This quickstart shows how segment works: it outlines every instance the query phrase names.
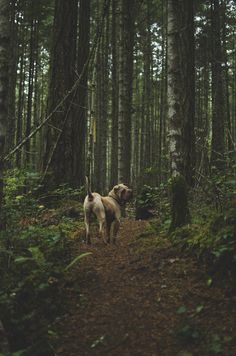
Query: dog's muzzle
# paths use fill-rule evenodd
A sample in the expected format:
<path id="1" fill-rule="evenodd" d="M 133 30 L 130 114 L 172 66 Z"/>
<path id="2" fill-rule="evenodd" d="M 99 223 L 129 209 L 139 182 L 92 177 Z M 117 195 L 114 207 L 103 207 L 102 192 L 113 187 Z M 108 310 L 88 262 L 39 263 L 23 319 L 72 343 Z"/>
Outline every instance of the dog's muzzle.
<path id="1" fill-rule="evenodd" d="M 126 189 L 128 190 L 125 190 L 122 198 L 126 201 L 128 201 L 132 199 L 133 197 L 133 191 L 130 189 Z"/>

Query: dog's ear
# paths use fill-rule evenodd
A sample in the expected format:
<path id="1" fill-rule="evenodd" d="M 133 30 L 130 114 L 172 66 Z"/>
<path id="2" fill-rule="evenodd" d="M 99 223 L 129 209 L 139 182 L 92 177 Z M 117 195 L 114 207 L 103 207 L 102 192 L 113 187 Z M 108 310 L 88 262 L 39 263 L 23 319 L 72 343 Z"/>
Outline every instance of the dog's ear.
<path id="1" fill-rule="evenodd" d="M 115 185 L 113 189 L 116 194 L 118 192 L 120 187 L 118 186 L 120 185 L 116 185 L 116 187 Z"/>

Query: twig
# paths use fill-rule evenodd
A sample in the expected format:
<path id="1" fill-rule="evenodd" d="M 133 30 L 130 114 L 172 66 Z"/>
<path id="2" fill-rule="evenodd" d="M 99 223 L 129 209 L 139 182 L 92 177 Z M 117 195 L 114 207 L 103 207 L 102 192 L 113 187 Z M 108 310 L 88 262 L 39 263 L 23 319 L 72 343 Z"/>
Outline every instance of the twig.
<path id="1" fill-rule="evenodd" d="M 73 86 L 56 106 L 52 112 L 36 127 L 33 131 L 18 144 L 4 157 L 2 159 L 0 156 L 0 161 L 8 161 L 13 154 L 14 154 L 24 145 L 43 127 L 53 116 L 58 110 L 65 102 L 72 93 L 77 89 L 84 74 L 88 68 L 90 62 L 94 55 L 98 41 L 99 41 L 102 34 L 102 25 L 104 21 L 106 13 L 109 7 L 110 1 L 111 0 L 104 0 L 103 15 L 101 22 L 101 26 L 98 25 L 97 35 L 95 39 L 94 44 L 91 50 L 87 60 L 79 77 L 75 82 Z"/>
<path id="2" fill-rule="evenodd" d="M 102 19 L 97 29 L 97 35 L 93 46 L 89 56 L 86 63 L 85 64 L 82 72 L 80 76 L 80 80 L 81 79 L 85 71 L 85 67 L 88 68 L 89 64 L 91 64 L 94 62 L 96 54 L 96 49 L 99 45 L 102 33 L 104 20 L 105 18 L 106 13 L 109 8 L 109 6 L 110 0 L 104 0 L 103 14 Z M 49 168 L 52 161 L 53 156 L 55 152 L 60 139 L 69 116 L 69 112 L 73 104 L 75 95 L 76 95 L 76 90 L 73 95 L 73 97 L 67 110 L 65 118 L 63 122 L 61 131 L 58 136 L 54 145 L 50 156 L 48 161 L 44 172 L 41 179 L 41 183 L 43 182 L 45 178 Z M 78 82 L 78 86 L 80 85 Z"/>

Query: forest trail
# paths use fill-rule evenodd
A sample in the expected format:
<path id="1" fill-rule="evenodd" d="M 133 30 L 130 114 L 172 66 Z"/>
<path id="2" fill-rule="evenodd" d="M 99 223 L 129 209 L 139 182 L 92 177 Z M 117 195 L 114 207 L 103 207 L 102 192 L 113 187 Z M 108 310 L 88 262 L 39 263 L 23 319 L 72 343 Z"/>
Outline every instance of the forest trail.
<path id="1" fill-rule="evenodd" d="M 153 244 L 154 237 L 146 232 L 149 222 L 124 220 L 120 232 L 120 244 L 116 246 L 105 246 L 100 239 L 93 238 L 91 246 L 79 245 L 79 253 L 91 251 L 92 255 L 84 258 L 73 270 L 71 279 L 76 280 L 71 289 L 70 310 L 56 325 L 58 336 L 56 355 L 76 356 L 97 355 L 129 355 L 133 356 L 142 355 L 164 355 L 171 356 L 212 355 L 217 354 L 230 356 L 236 354 L 236 346 L 233 338 L 236 327 L 235 299 L 231 295 L 230 289 L 224 288 L 216 281 L 210 279 L 199 262 L 194 258 L 180 255 L 166 239 L 156 239 L 155 250 Z M 78 286 L 79 293 L 75 293 L 75 284 Z"/>

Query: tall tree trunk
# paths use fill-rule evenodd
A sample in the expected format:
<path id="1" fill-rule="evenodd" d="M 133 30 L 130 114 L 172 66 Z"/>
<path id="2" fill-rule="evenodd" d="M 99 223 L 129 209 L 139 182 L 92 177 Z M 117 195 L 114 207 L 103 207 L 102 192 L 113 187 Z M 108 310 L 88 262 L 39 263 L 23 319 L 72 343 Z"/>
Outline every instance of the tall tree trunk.
<path id="1" fill-rule="evenodd" d="M 107 67 L 108 63 L 108 49 L 109 19 L 109 12 L 107 12 L 103 26 L 103 31 L 101 39 L 100 45 L 97 51 L 96 66 L 96 138 L 94 158 L 95 184 L 96 189 L 101 192 L 105 192 L 107 177 L 107 144 L 108 140 L 107 136 L 108 128 L 108 116 L 107 111 L 108 99 L 107 101 L 108 93 L 107 89 L 108 75 Z"/>
<path id="2" fill-rule="evenodd" d="M 21 26 L 22 30 L 22 43 L 20 57 L 19 81 L 18 84 L 19 91 L 18 93 L 17 114 L 17 118 L 16 137 L 16 143 L 19 144 L 22 138 L 23 118 L 24 93 L 25 85 L 25 50 L 24 31 L 23 26 Z M 22 159 L 22 152 L 23 151 L 19 150 L 16 153 L 16 164 L 19 169 L 21 167 Z"/>
<path id="3" fill-rule="evenodd" d="M 188 185 L 192 186 L 194 182 L 194 173 L 196 160 L 195 147 L 195 137 L 194 133 L 195 121 L 195 52 L 194 29 L 194 2 L 191 0 L 183 0 L 179 9 L 180 23 L 179 33 L 180 45 L 180 60 L 181 82 L 183 87 L 181 104 L 183 112 L 183 120 L 184 120 L 182 129 L 183 141 L 183 174 Z"/>
<path id="4" fill-rule="evenodd" d="M 162 166 L 164 143 L 165 132 L 164 131 L 164 122 L 166 118 L 166 63 L 166 20 L 165 22 L 166 16 L 166 8 L 163 0 L 162 1 L 162 30 L 161 35 L 162 33 L 161 47 L 162 45 L 161 54 L 161 70 L 160 89 L 161 93 L 160 94 L 160 106 L 159 104 L 160 110 L 159 126 L 158 159 L 158 176 L 159 178 L 158 180 L 161 184 L 162 180 Z"/>
<path id="5" fill-rule="evenodd" d="M 133 62 L 134 40 L 134 16 L 135 18 L 134 9 L 134 0 L 124 0 L 124 14 L 125 12 L 124 21 L 124 40 L 125 38 L 124 47 L 125 62 L 124 65 L 124 120 L 125 124 L 124 137 L 124 173 L 123 180 L 128 184 L 130 183 L 131 177 L 130 178 L 131 170 L 131 129 L 132 107 L 133 81 Z"/>
<path id="6" fill-rule="evenodd" d="M 32 120 L 33 96 L 34 86 L 35 61 L 35 41 L 36 23 L 35 19 L 32 19 L 31 23 L 30 32 L 30 42 L 29 46 L 30 50 L 29 59 L 29 68 L 28 89 L 27 108 L 26 125 L 26 129 L 25 134 L 27 138 L 31 132 Z M 31 142 L 32 141 L 28 140 L 25 146 L 25 161 L 27 168 L 30 168 L 31 158 L 32 152 L 30 152 L 31 148 Z"/>
<path id="7" fill-rule="evenodd" d="M 123 77 L 124 69 L 124 53 L 123 49 L 124 37 L 124 30 L 123 32 L 124 22 L 123 24 L 124 13 L 123 0 L 119 0 L 119 32 L 118 41 L 119 45 L 118 52 L 118 75 L 119 85 L 118 108 L 118 150 L 117 154 L 118 162 L 118 182 L 122 182 L 124 175 L 124 148 L 123 144 L 124 132 L 124 75 Z"/>
<path id="8" fill-rule="evenodd" d="M 119 53 L 119 106 L 118 129 L 118 182 L 124 181 L 130 183 L 131 150 L 131 126 L 132 104 L 132 94 L 133 72 L 133 55 L 134 35 L 133 30 L 134 22 L 134 18 L 132 14 L 134 4 L 133 0 L 120 0 L 120 30 Z"/>
<path id="9" fill-rule="evenodd" d="M 73 119 L 73 186 L 80 186 L 84 184 L 85 172 L 85 146 L 86 132 L 87 114 L 87 110 L 88 102 L 87 104 L 88 78 L 88 72 L 84 70 L 84 74 L 81 78 L 80 84 L 77 91 L 75 100 L 76 108 L 75 113 Z M 88 59 L 89 54 L 90 12 L 90 1 L 84 0 L 80 0 L 79 15 L 79 36 L 77 54 L 77 68 L 78 76 L 80 76 Z"/>
<path id="10" fill-rule="evenodd" d="M 118 18 L 117 14 L 118 0 L 112 0 L 112 35 L 111 39 L 112 55 L 112 128 L 111 132 L 112 140 L 111 152 L 110 183 L 110 187 L 114 186 L 118 180 L 118 162 L 117 158 L 118 148 L 118 104 L 119 90 L 118 73 L 117 69 L 118 67 L 117 54 L 118 50 L 117 41 L 118 23 L 117 18 Z"/>
<path id="11" fill-rule="evenodd" d="M 10 5 L 8 0 L 0 0 L 0 89 L 1 87 L 0 94 L 0 208 L 2 207 L 3 199 L 3 160 L 2 160 L 4 152 L 6 132 L 7 125 L 8 105 L 8 94 L 9 72 L 9 50 L 10 34 L 9 17 Z M 0 227 L 3 227 L 2 222 Z"/>
<path id="12" fill-rule="evenodd" d="M 13 147 L 15 142 L 16 114 L 16 104 L 15 106 L 16 98 L 16 90 L 17 74 L 18 52 L 19 47 L 18 38 L 18 19 L 16 15 L 16 0 L 12 0 L 10 6 L 10 27 L 11 29 L 10 48 L 9 75 L 9 83 L 8 106 L 8 115 L 7 132 L 6 151 L 9 151 Z"/>
<path id="13" fill-rule="evenodd" d="M 221 37 L 220 14 L 219 4 L 219 0 L 212 0 L 211 5 L 211 15 L 212 37 L 212 136 L 211 159 L 211 165 L 221 170 L 224 166 L 225 140 L 224 134 L 225 110 L 225 101 L 223 87 L 222 59 Z"/>
<path id="14" fill-rule="evenodd" d="M 227 26 L 226 9 L 227 9 L 226 4 L 223 0 L 221 3 L 222 11 L 222 40 L 223 44 L 222 49 L 223 55 L 224 69 L 223 73 L 224 81 L 225 103 L 226 111 L 225 109 L 226 116 L 227 138 L 227 149 L 229 153 L 229 157 L 232 156 L 232 151 L 233 153 L 234 146 L 232 138 L 232 127 L 230 111 L 230 103 L 229 82 L 229 69 L 227 47 L 227 31 L 226 24 Z"/>
<path id="15" fill-rule="evenodd" d="M 183 24 L 181 11 L 184 7 L 186 10 L 185 17 L 191 16 L 193 2 L 189 0 L 168 0 L 168 102 L 169 106 L 168 113 L 170 125 L 169 138 L 170 136 L 170 154 L 171 162 L 172 184 L 172 213 L 171 230 L 179 226 L 186 224 L 189 220 L 189 214 L 187 196 L 187 189 L 185 175 L 185 161 L 187 158 L 185 154 L 185 142 L 182 141 L 185 137 L 185 130 L 189 120 L 194 120 L 189 116 L 188 107 L 189 103 L 188 98 L 192 93 L 188 92 L 190 85 L 187 81 L 192 79 L 190 75 L 187 79 L 185 70 L 182 71 L 183 57 L 186 47 L 191 46 L 189 42 L 193 40 L 192 36 L 185 36 L 187 43 L 183 44 L 182 37 L 184 31 L 189 31 L 189 27 L 183 28 Z M 188 8 L 187 3 L 192 3 Z"/>
<path id="16" fill-rule="evenodd" d="M 40 82 L 39 78 L 41 61 L 39 50 L 39 27 L 37 22 L 35 33 L 35 66 L 34 83 L 35 81 L 34 88 L 34 92 L 33 113 L 33 125 L 34 127 L 38 126 L 40 119 L 40 111 L 41 107 L 40 100 Z M 37 171 L 39 166 L 40 160 L 40 155 L 37 153 L 40 153 L 39 140 L 39 135 L 35 135 L 33 138 L 32 147 L 33 154 L 32 161 L 33 169 Z"/>
<path id="17" fill-rule="evenodd" d="M 77 21 L 77 14 L 78 0 L 72 0 L 69 2 L 66 0 L 56 0 L 55 7 L 53 34 L 53 40 L 52 57 L 50 69 L 51 73 L 49 90 L 48 105 L 48 111 L 49 113 L 56 107 L 69 91 L 73 85 L 75 76 L 75 65 Z M 61 106 L 59 110 L 54 114 L 47 132 L 46 141 L 46 150 L 44 158 L 44 165 L 46 170 L 50 165 L 50 173 L 47 180 L 49 184 L 56 185 L 63 183 L 71 183 L 73 174 L 72 145 L 72 120 L 73 112 L 72 108 L 75 98 L 74 92 Z"/>

